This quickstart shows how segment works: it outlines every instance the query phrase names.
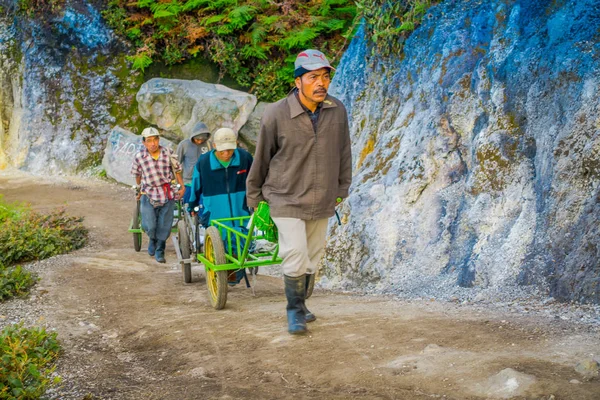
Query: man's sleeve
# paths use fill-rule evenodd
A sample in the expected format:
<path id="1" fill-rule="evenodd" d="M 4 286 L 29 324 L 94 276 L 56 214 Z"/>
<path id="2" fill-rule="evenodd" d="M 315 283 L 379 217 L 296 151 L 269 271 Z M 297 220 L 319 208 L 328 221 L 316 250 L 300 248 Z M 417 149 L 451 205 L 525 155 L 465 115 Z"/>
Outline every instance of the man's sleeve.
<path id="1" fill-rule="evenodd" d="M 137 176 L 141 176 L 142 175 L 142 171 L 141 166 L 137 157 L 137 153 L 134 157 L 132 164 L 131 171 L 131 175 L 135 177 Z"/>
<path id="2" fill-rule="evenodd" d="M 194 168 L 192 179 L 192 183 L 190 188 L 191 192 L 190 197 L 188 202 L 190 211 L 193 211 L 194 207 L 198 206 L 200 197 L 202 193 L 202 186 L 201 177 L 199 169 L 199 160 Z"/>
<path id="3" fill-rule="evenodd" d="M 339 180 L 338 197 L 345 198 L 349 196 L 349 189 L 352 179 L 352 163 L 351 144 L 349 132 L 348 119 L 346 112 L 345 121 L 341 135 L 341 152 L 339 176 Z"/>
<path id="4" fill-rule="evenodd" d="M 177 158 L 180 163 L 183 163 L 184 149 L 184 142 L 186 141 L 181 141 L 178 145 L 176 151 Z"/>
<path id="5" fill-rule="evenodd" d="M 256 149 L 253 162 L 246 182 L 247 190 L 247 205 L 252 208 L 256 208 L 259 202 L 264 200 L 262 192 L 262 188 L 269 171 L 269 166 L 272 158 L 276 152 L 277 148 L 277 127 L 276 122 L 272 116 L 268 106 L 261 120 L 260 131 L 258 137 Z"/>

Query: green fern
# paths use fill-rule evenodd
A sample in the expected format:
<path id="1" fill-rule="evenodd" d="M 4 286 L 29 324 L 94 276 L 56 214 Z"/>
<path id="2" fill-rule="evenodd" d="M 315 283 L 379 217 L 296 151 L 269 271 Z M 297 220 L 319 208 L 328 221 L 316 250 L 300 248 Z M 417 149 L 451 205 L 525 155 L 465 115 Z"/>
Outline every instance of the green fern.
<path id="1" fill-rule="evenodd" d="M 251 45 L 247 45 L 241 48 L 240 52 L 243 58 L 246 59 L 254 58 L 262 60 L 267 60 L 268 58 L 267 52 L 270 47 L 266 46 L 263 48 L 257 46 Z"/>
<path id="2" fill-rule="evenodd" d="M 140 8 L 148 8 L 152 6 L 155 2 L 155 0 L 140 0 L 136 3 L 135 4 Z"/>
<path id="3" fill-rule="evenodd" d="M 144 53 L 140 53 L 132 56 L 128 56 L 126 57 L 128 61 L 132 62 L 132 68 L 135 70 L 140 70 L 143 72 L 145 68 L 152 64 L 152 59 L 148 55 Z"/>
<path id="4" fill-rule="evenodd" d="M 212 10 L 225 10 L 231 7 L 237 6 L 238 2 L 238 0 L 214 0 L 216 1 L 211 1 L 207 9 Z"/>
<path id="5" fill-rule="evenodd" d="M 276 43 L 280 47 L 289 50 L 300 47 L 308 47 L 312 40 L 313 40 L 319 36 L 319 30 L 312 28 L 305 28 L 299 31 L 291 31 L 288 36 Z"/>
<path id="6" fill-rule="evenodd" d="M 207 27 L 211 25 L 215 24 L 222 21 L 222 20 L 226 18 L 226 16 L 222 14 L 217 14 L 219 15 L 214 15 L 203 19 L 201 22 L 202 25 Z"/>
<path id="7" fill-rule="evenodd" d="M 230 24 L 235 29 L 240 29 L 245 26 L 248 22 L 252 20 L 257 11 L 256 8 L 248 5 L 237 7 L 230 11 L 228 15 L 228 20 L 229 18 Z"/>
<path id="8" fill-rule="evenodd" d="M 210 5 L 210 3 L 213 1 L 209 0 L 188 0 L 182 7 L 182 11 L 185 12 L 194 10 L 203 7 Z"/>

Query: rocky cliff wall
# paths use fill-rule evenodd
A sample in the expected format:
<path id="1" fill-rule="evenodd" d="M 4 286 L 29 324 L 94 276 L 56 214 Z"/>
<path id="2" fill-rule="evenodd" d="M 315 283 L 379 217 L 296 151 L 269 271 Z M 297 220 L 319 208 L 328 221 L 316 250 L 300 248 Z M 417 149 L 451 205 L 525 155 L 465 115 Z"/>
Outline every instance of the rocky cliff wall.
<path id="1" fill-rule="evenodd" d="M 0 0 L 4 16 L 0 20 L 0 61 L 2 68 L 0 75 L 0 103 L 2 107 L 2 121 L 0 133 L 0 166 L 12 166 L 37 173 L 73 173 L 92 165 L 97 165 L 102 156 L 107 134 L 116 122 L 133 128 L 139 120 L 135 95 L 140 84 L 136 74 L 132 74 L 124 58 L 123 46 L 104 24 L 98 11 L 87 1 L 68 2 L 60 12 L 29 18 L 18 12 L 16 1 Z"/>
<path id="2" fill-rule="evenodd" d="M 470 297 L 479 292 L 470 288 L 509 293 L 512 288 L 533 288 L 565 300 L 600 303 L 599 221 L 600 143 L 600 3 L 594 0 L 548 1 L 452 0 L 433 7 L 423 23 L 405 43 L 403 56 L 392 60 L 373 57 L 362 29 L 344 56 L 331 88 L 350 108 L 355 172 L 351 195 L 341 210 L 346 223 L 340 227 L 332 224 L 323 284 L 330 287 L 347 288 L 361 287 L 387 293 Z"/>

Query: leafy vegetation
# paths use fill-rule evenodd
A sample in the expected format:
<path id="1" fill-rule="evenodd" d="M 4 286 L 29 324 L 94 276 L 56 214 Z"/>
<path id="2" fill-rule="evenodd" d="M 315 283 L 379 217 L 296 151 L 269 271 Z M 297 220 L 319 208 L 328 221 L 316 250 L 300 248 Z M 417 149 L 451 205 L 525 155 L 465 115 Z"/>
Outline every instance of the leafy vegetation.
<path id="1" fill-rule="evenodd" d="M 15 296 L 22 296 L 27 294 L 30 287 L 36 282 L 36 278 L 29 272 L 23 270 L 21 266 L 14 267 L 10 267 L 0 268 L 0 302 Z"/>
<path id="2" fill-rule="evenodd" d="M 54 362 L 60 351 L 60 346 L 56 338 L 56 333 L 48 333 L 42 328 L 24 328 L 22 324 L 6 326 L 0 334 L 0 393 L 0 398 L 9 400 L 36 399 L 40 397 L 50 385 L 60 383 L 60 377 L 50 377 L 55 369 Z"/>
<path id="3" fill-rule="evenodd" d="M 22 205 L 5 203 L 0 196 L 0 268 L 4 268 L 14 263 L 46 258 L 83 247 L 87 239 L 87 230 L 82 223 L 82 218 L 65 216 L 65 209 L 56 209 L 47 214 L 37 213 Z"/>
<path id="4" fill-rule="evenodd" d="M 155 60 L 160 60 L 168 65 L 179 63 L 199 55 L 207 57 L 220 66 L 222 76 L 226 73 L 234 77 L 241 86 L 249 88 L 261 100 L 272 101 L 280 98 L 286 94 L 293 80 L 293 59 L 298 52 L 307 48 L 317 48 L 326 53 L 332 62 L 338 61 L 355 29 L 356 6 L 352 0 L 319 0 L 299 1 L 283 0 L 279 2 L 272 0 L 140 0 L 134 3 L 127 0 L 111 0 L 103 12 L 106 21 L 118 33 L 131 40 L 138 50 L 129 60 L 133 63 L 133 68 L 144 70 Z"/>
<path id="5" fill-rule="evenodd" d="M 365 20 L 367 36 L 374 44 L 372 49 L 378 56 L 387 57 L 401 54 L 404 41 L 416 27 L 420 24 L 422 20 L 427 14 L 427 10 L 433 5 L 439 3 L 439 0 L 405 0 L 401 1 L 379 0 L 357 0 L 358 13 Z"/>
<path id="6" fill-rule="evenodd" d="M 59 209 L 45 215 L 33 211 L 27 206 L 16 203 L 6 203 L 0 194 L 0 301 L 16 296 L 25 295 L 37 279 L 19 266 L 10 266 L 18 262 L 44 258 L 82 247 L 87 239 L 87 230 L 82 224 L 82 219 L 65 216 L 65 209 Z M 0 334 L 0 398 L 13 400 L 36 399 L 41 397 L 49 386 L 60 382 L 60 377 L 50 377 L 55 369 L 54 362 L 61 350 L 55 333 L 48 333 L 42 328 L 26 328 L 21 324 L 6 326 Z"/>
<path id="7" fill-rule="evenodd" d="M 102 15 L 115 32 L 133 43 L 136 52 L 126 57 L 134 70 L 145 71 L 154 61 L 170 65 L 184 63 L 196 57 L 208 58 L 219 66 L 221 78 L 226 74 L 234 78 L 237 84 L 255 94 L 262 101 L 273 101 L 283 97 L 293 85 L 293 60 L 299 51 L 309 48 L 316 48 L 324 52 L 334 65 L 338 62 L 360 22 L 364 20 L 368 37 L 374 43 L 373 54 L 385 57 L 401 54 L 404 41 L 427 14 L 428 8 L 440 0 L 138 0 L 104 0 Z M 18 0 L 20 12 L 47 18 L 65 5 L 65 0 Z"/>
<path id="8" fill-rule="evenodd" d="M 34 16 L 36 14 L 47 12 L 53 13 L 63 8 L 65 0 L 18 0 L 17 3 L 18 10 L 30 16 Z"/>

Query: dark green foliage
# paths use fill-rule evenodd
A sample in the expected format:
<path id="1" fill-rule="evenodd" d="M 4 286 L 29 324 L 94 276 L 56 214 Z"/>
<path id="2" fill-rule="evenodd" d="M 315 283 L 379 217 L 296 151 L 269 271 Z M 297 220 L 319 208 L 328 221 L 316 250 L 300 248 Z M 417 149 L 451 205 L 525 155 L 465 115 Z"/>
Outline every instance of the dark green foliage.
<path id="1" fill-rule="evenodd" d="M 5 204 L 0 197 L 0 267 L 7 266 L 20 262 L 47 258 L 59 254 L 74 250 L 83 247 L 87 239 L 87 230 L 82 223 L 83 218 L 70 217 L 65 215 L 65 209 L 57 209 L 46 215 L 39 214 L 25 207 Z"/>
<path id="2" fill-rule="evenodd" d="M 275 2 L 267 0 L 142 0 L 135 2 L 124 0 L 110 0 L 103 12 L 104 18 L 117 32 L 132 41 L 137 48 L 136 55 L 129 58 L 135 69 L 146 69 L 153 60 L 160 60 L 169 65 L 182 62 L 201 53 L 220 66 L 222 75 L 227 74 L 236 78 L 238 84 L 249 88 L 260 100 L 273 101 L 284 96 L 293 85 L 293 75 L 289 66 L 298 52 L 307 48 L 317 48 L 324 52 L 334 64 L 338 61 L 356 25 L 356 8 L 353 0 L 320 0 Z"/>
<path id="3" fill-rule="evenodd" d="M 41 397 L 49 386 L 60 382 L 60 377 L 50 378 L 55 368 L 53 364 L 60 351 L 60 346 L 56 338 L 56 333 L 48 333 L 42 328 L 24 328 L 22 324 L 6 326 L 0 334 L 0 398 L 14 400 L 37 399 Z"/>
<path id="4" fill-rule="evenodd" d="M 439 3 L 439 0 L 403 0 L 399 1 L 381 0 L 358 0 L 357 5 L 360 15 L 364 18 L 367 34 L 374 44 L 373 51 L 378 56 L 387 57 L 393 54 L 398 55 L 402 52 L 403 43 L 410 34 L 420 23 L 430 6 Z"/>
<path id="5" fill-rule="evenodd" d="M 21 266 L 15 267 L 0 267 L 0 302 L 15 296 L 22 296 L 27 294 L 30 287 L 34 285 L 37 279 L 29 272 L 23 270 Z"/>
<path id="6" fill-rule="evenodd" d="M 55 13 L 61 10 L 64 6 L 65 0 L 18 0 L 17 5 L 18 11 L 25 14 L 29 16 L 33 16 L 40 13 Z"/>

